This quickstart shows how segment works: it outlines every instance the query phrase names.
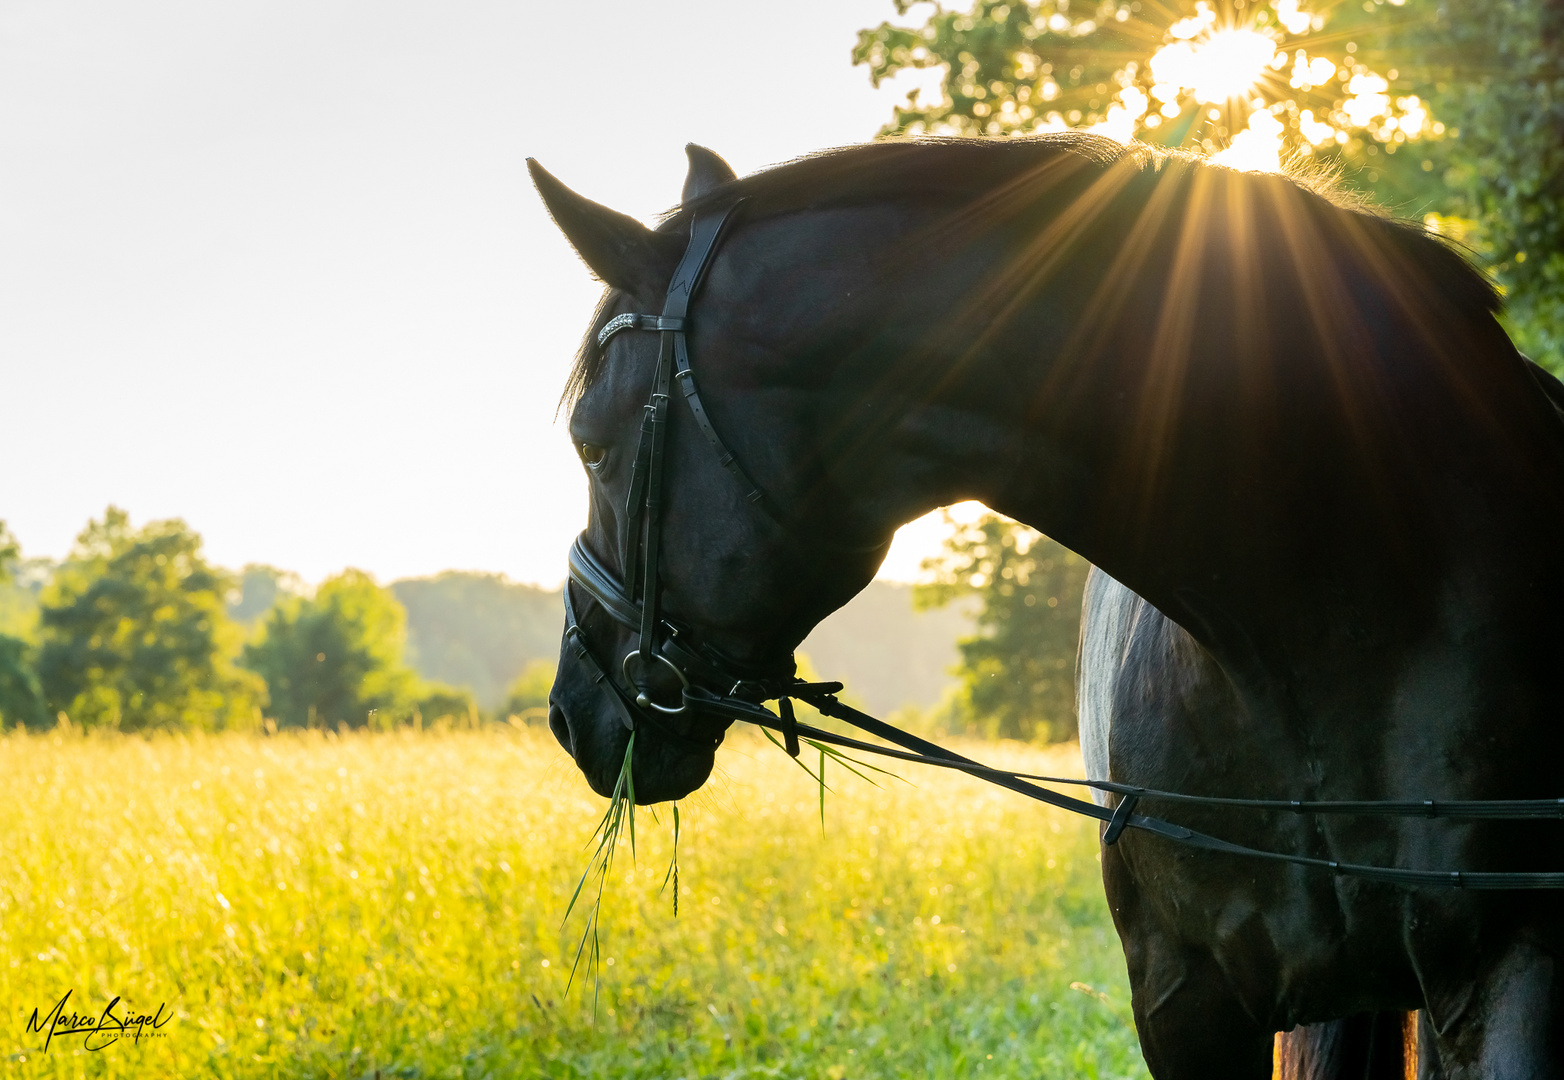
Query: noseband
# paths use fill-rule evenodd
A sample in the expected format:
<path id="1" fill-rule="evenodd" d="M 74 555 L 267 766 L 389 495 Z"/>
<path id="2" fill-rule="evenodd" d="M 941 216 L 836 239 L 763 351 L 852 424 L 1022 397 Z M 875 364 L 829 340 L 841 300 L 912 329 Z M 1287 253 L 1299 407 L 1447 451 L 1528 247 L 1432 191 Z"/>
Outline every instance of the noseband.
<path id="1" fill-rule="evenodd" d="M 661 583 L 658 565 L 666 433 L 674 378 L 698 426 L 747 499 L 786 532 L 774 504 L 744 471 L 716 431 L 701 400 L 691 368 L 686 335 L 691 301 L 738 203 L 724 210 L 692 219 L 689 243 L 672 278 L 661 315 L 621 314 L 606 322 L 597 336 L 600 349 L 618 332 L 632 329 L 659 332 L 661 343 L 650 399 L 645 407 L 618 544 L 627 579 L 622 583 L 588 550 L 582 533 L 572 544 L 564 600 L 570 651 L 617 708 L 622 725 L 633 732 L 643 721 L 679 743 L 710 752 L 722 736 L 702 740 L 673 728 L 664 717 L 695 714 L 722 721 L 745 720 L 782 734 L 786 751 L 797 758 L 800 735 L 824 744 L 963 771 L 1054 806 L 1104 823 L 1103 843 L 1113 845 L 1127 828 L 1139 829 L 1196 849 L 1300 866 L 1399 886 L 1490 890 L 1564 889 L 1564 872 L 1445 871 L 1373 866 L 1245 847 L 1136 811 L 1141 800 L 1290 814 L 1442 818 L 1456 820 L 1531 820 L 1564 818 L 1564 799 L 1433 801 L 1314 801 L 1238 799 L 1189 795 L 1112 782 L 1041 776 L 991 769 L 844 704 L 835 697 L 843 683 L 799 681 L 792 656 L 769 669 L 738 663 L 699 639 L 690 629 L 659 615 Z M 571 587 L 582 589 L 616 622 L 638 632 L 638 644 L 619 667 L 622 683 L 594 651 L 576 613 Z M 792 709 L 793 697 L 903 749 L 896 750 L 799 723 Z M 635 677 L 658 667 L 670 672 L 681 685 L 678 705 L 660 705 Z M 1043 788 L 1031 781 L 1092 788 L 1119 796 L 1113 809 Z M 777 714 L 762 706 L 768 700 L 779 701 Z"/>

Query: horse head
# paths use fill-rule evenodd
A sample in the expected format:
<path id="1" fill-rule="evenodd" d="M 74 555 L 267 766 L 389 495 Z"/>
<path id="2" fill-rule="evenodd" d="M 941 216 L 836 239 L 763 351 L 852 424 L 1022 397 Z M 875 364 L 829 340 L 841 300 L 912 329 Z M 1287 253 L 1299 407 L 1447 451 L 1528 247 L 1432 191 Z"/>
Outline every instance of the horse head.
<path id="1" fill-rule="evenodd" d="M 531 161 L 532 175 L 554 219 L 589 268 L 608 286 L 571 379 L 570 433 L 590 485 L 589 520 L 571 554 L 572 576 L 566 587 L 567 627 L 549 709 L 550 727 L 598 793 L 612 793 L 635 731 L 631 768 L 635 798 L 643 804 L 679 798 L 705 783 L 731 715 L 687 706 L 692 684 L 721 696 L 750 683 L 752 699 L 793 674 L 792 650 L 817 622 L 864 587 L 883 558 L 890 535 L 865 535 L 837 499 L 814 451 L 816 427 L 805 388 L 777 384 L 778 344 L 807 331 L 824 300 L 806 289 L 783 305 L 754 273 L 755 252 L 731 260 L 742 224 L 724 190 L 735 174 L 716 154 L 692 144 L 680 210 L 654 229 L 576 194 Z M 678 334 L 656 328 L 676 295 Z M 684 374 L 691 356 L 698 375 Z"/>

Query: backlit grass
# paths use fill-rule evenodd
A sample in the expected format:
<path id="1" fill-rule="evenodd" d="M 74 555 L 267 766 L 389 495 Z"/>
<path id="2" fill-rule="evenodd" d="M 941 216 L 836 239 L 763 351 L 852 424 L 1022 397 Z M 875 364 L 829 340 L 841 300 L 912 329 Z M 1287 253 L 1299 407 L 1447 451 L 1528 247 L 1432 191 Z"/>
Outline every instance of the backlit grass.
<path id="1" fill-rule="evenodd" d="M 7 1012 L 0 1050 L 15 1076 L 411 1077 L 561 1077 L 1144 1076 L 1129 1018 L 1121 955 L 1104 906 L 1091 826 L 965 777 L 901 769 L 915 786 L 882 779 L 878 789 L 830 764 L 823 835 L 816 785 L 766 741 L 736 732 L 719 756 L 719 777 L 683 807 L 677 886 L 668 879 L 673 827 L 666 807 L 637 813 L 637 853 L 620 848 L 607 879 L 600 916 L 601 994 L 594 1014 L 591 970 L 565 992 L 585 913 L 560 922 L 594 848 L 587 846 L 605 808 L 546 734 L 494 729 L 481 732 L 85 739 L 67 734 L 0 737 L 0 986 Z M 96 1015 L 117 995 L 118 1010 L 173 1015 L 154 1037 L 88 1052 L 82 1035 L 56 1036 L 49 1049 L 26 1025 L 70 991 L 67 1009 Z M 1012 768 L 1073 769 L 1072 753 L 980 747 L 977 755 Z"/>

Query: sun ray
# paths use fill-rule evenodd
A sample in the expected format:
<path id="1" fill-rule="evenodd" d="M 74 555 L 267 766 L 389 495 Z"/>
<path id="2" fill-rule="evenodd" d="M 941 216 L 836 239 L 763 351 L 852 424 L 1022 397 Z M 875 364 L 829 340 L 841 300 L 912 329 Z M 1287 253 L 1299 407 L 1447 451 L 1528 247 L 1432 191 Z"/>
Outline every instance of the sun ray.
<path id="1" fill-rule="evenodd" d="M 1128 478 L 1135 479 L 1123 489 L 1136 495 L 1135 535 L 1142 536 L 1152 508 L 1149 501 L 1160 483 L 1164 459 L 1174 440 L 1186 384 L 1186 373 L 1192 360 L 1207 251 L 1214 178 L 1212 171 L 1201 168 L 1192 172 L 1179 235 L 1166 275 L 1163 296 L 1151 343 L 1144 361 L 1144 382 L 1136 389 L 1135 420 L 1122 458 Z"/>
<path id="2" fill-rule="evenodd" d="M 1075 407 L 1077 393 L 1087 391 L 1079 379 L 1081 373 L 1091 371 L 1107 352 L 1111 338 L 1120 329 L 1119 314 L 1135 294 L 1135 288 L 1151 260 L 1156 245 L 1182 191 L 1182 176 L 1169 175 L 1169 169 L 1181 173 L 1189 168 L 1183 161 L 1163 166 L 1164 173 L 1114 253 L 1111 265 L 1079 314 L 1034 402 L 1032 415 L 1045 406 L 1066 412 Z"/>

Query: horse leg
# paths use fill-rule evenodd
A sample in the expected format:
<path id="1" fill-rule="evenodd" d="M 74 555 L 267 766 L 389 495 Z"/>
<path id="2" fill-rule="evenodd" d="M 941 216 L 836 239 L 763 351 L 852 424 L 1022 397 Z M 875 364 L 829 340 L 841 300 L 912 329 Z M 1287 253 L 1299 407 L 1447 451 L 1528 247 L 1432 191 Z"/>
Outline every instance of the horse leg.
<path id="1" fill-rule="evenodd" d="M 1539 1080 L 1564 1076 L 1564 964 L 1557 955 L 1522 936 L 1501 953 L 1476 981 L 1424 989 L 1429 998 L 1427 1012 L 1438 1058 L 1440 1080 Z"/>
<path id="2" fill-rule="evenodd" d="M 1142 898 L 1115 847 L 1103 848 L 1103 871 L 1108 900 L 1127 960 L 1135 1022 L 1146 1063 L 1156 1080 L 1267 1080 L 1272 1076 L 1273 1033 L 1248 1013 L 1211 955 L 1186 945 L 1159 920 Z"/>

